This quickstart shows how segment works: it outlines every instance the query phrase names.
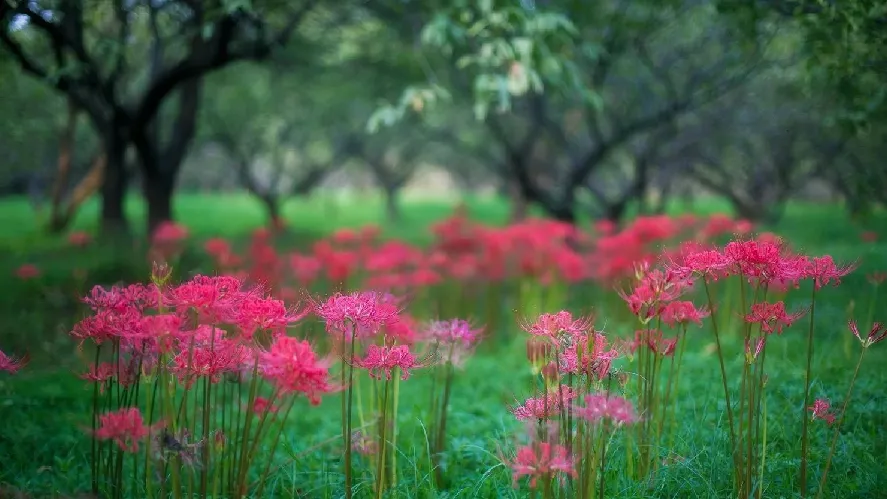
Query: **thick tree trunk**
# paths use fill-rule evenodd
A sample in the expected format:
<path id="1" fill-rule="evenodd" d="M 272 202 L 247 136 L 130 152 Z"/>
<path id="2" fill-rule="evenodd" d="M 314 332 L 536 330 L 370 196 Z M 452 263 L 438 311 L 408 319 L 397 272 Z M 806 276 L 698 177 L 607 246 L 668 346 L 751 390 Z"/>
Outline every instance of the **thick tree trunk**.
<path id="1" fill-rule="evenodd" d="M 398 199 L 398 188 L 385 187 L 384 190 L 386 214 L 388 221 L 393 222 L 401 221 L 401 214 Z"/>
<path id="2" fill-rule="evenodd" d="M 129 227 L 125 212 L 125 201 L 128 177 L 125 162 L 127 143 L 125 137 L 115 131 L 107 133 L 104 141 L 105 149 L 105 168 L 101 190 L 102 203 L 101 210 L 101 229 L 103 234 L 110 236 L 121 236 L 129 233 Z"/>
<path id="3" fill-rule="evenodd" d="M 513 181 L 509 181 L 506 187 L 510 205 L 510 214 L 509 219 L 511 223 L 516 223 L 524 220 L 527 218 L 529 209 L 529 202 L 523 194 L 519 185 Z"/>
<path id="4" fill-rule="evenodd" d="M 268 224 L 271 229 L 276 231 L 282 229 L 284 226 L 284 222 L 281 217 L 279 200 L 274 195 L 268 195 L 266 196 L 258 196 L 265 208 L 268 219 Z"/>
<path id="5" fill-rule="evenodd" d="M 167 175 L 146 175 L 144 178 L 144 194 L 147 207 L 147 221 L 148 235 L 152 234 L 161 223 L 173 220 L 172 205 L 174 186 L 174 177 Z"/>

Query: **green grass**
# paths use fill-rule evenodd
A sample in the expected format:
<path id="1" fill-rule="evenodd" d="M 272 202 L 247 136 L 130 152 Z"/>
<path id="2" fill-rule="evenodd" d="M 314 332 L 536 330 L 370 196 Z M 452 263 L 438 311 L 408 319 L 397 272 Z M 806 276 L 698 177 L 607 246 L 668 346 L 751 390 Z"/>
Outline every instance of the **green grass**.
<path id="1" fill-rule="evenodd" d="M 0 200 L 0 220 L 4 228 L 0 238 L 0 270 L 8 276 L 22 263 L 35 263 L 45 271 L 39 285 L 8 277 L 0 301 L 0 350 L 32 352 L 33 364 L 14 378 L 0 376 L 0 480 L 41 497 L 80 493 L 88 487 L 88 439 L 82 430 L 88 423 L 89 391 L 73 373 L 83 370 L 80 357 L 66 333 L 79 314 L 75 296 L 84 287 L 70 276 L 74 268 L 88 269 L 91 283 L 143 279 L 147 268 L 139 250 L 129 246 L 76 250 L 65 247 L 64 238 L 46 236 L 24 200 Z M 498 462 L 498 447 L 506 448 L 520 428 L 506 408 L 526 396 L 531 378 L 525 363 L 521 333 L 517 326 L 506 322 L 516 341 L 484 347 L 456 379 L 450 418 L 451 450 L 444 461 L 454 481 L 447 497 L 523 497 L 523 489 L 512 489 L 510 472 Z M 839 287 L 824 290 L 817 305 L 817 347 L 813 396 L 829 396 L 837 403 L 842 397 L 856 357 L 845 355 L 847 305 L 854 301 L 858 316 L 865 322 L 871 289 L 864 276 L 868 272 L 887 269 L 887 243 L 860 243 L 859 235 L 863 230 L 887 226 L 887 217 L 881 212 L 864 226 L 851 223 L 837 206 L 794 203 L 778 226 L 769 229 L 788 238 L 797 250 L 814 254 L 832 254 L 837 260 L 859 260 L 861 267 Z M 649 491 L 643 483 L 612 482 L 613 497 L 729 497 L 729 462 L 716 360 L 707 350 L 711 340 L 707 329 L 694 336 L 688 351 L 678 410 L 683 422 L 674 451 L 684 459 L 664 468 Z M 887 497 L 887 418 L 884 414 L 887 344 L 875 345 L 862 369 L 831 473 L 830 497 Z M 769 359 L 768 485 L 764 498 L 796 497 L 798 422 L 802 399 L 804 320 L 777 340 Z M 336 208 L 331 198 L 291 201 L 283 210 L 292 230 L 283 244 L 300 247 L 339 228 L 378 222 L 386 235 L 422 243 L 428 240 L 426 225 L 449 214 L 453 202 L 404 201 L 404 219 L 392 225 L 382 221 L 383 205 L 377 198 L 342 200 Z M 187 195 L 177 198 L 176 213 L 198 241 L 218 235 L 242 240 L 264 221 L 259 205 L 246 196 Z M 305 497 L 323 497 L 326 481 L 340 482 L 340 451 L 332 444 L 307 453 L 275 475 L 286 498 L 297 487 Z M 300 411 L 289 426 L 281 455 L 297 454 L 337 434 L 339 430 L 337 397 L 316 408 Z M 429 380 L 420 373 L 402 385 L 402 442 L 414 445 L 425 440 L 420 422 Z M 507 220 L 507 207 L 497 199 L 468 199 L 471 216 L 495 224 Z M 395 497 L 415 497 L 415 488 L 424 478 L 410 475 L 416 451 L 405 444 L 401 461 L 404 486 Z M 817 477 L 828 446 L 825 426 L 812 425 L 811 442 L 812 477 Z M 620 305 L 611 292 L 607 297 L 576 306 L 595 309 L 604 322 Z M 75 223 L 78 229 L 93 230 L 97 206 L 89 204 Z M 724 204 L 708 200 L 695 208 L 700 213 L 724 210 Z M 876 317 L 887 321 L 887 291 L 882 289 Z M 608 321 L 607 332 L 626 335 L 632 326 Z M 133 221 L 140 220 L 141 205 L 130 206 Z M 737 352 L 741 345 L 730 340 L 727 347 Z"/>

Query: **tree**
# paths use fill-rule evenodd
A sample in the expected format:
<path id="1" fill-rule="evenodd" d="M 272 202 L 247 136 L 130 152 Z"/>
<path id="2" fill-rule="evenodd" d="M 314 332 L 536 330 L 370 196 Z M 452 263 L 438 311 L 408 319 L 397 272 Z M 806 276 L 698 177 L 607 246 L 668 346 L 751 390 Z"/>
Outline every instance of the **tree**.
<path id="1" fill-rule="evenodd" d="M 106 161 L 102 192 L 102 220 L 104 229 L 112 231 L 126 229 L 123 205 L 127 182 L 125 155 L 130 144 L 134 147 L 144 182 L 149 230 L 172 216 L 171 198 L 178 169 L 194 135 L 202 76 L 237 60 L 267 58 L 274 49 L 284 44 L 316 2 L 257 2 L 253 5 L 218 1 L 154 0 L 115 2 L 4 0 L 0 4 L 0 42 L 25 72 L 43 81 L 72 100 L 88 117 L 102 139 Z M 167 135 L 157 128 L 157 115 L 174 94 L 178 96 L 177 111 Z M 143 64 L 145 50 L 149 53 L 148 64 Z"/>
<path id="2" fill-rule="evenodd" d="M 808 81 L 812 84 L 808 89 L 811 93 L 836 96 L 840 105 L 834 114 L 841 123 L 850 126 L 844 130 L 852 133 L 862 127 L 887 119 L 887 38 L 887 7 L 881 0 L 844 0 L 840 1 L 814 0 L 760 0 L 753 2 L 738 0 L 719 0 L 720 9 L 740 24 L 746 33 L 754 37 L 758 27 L 766 22 L 784 25 L 804 37 L 799 52 L 804 55 L 810 75 Z"/>
<path id="3" fill-rule="evenodd" d="M 632 142 L 672 124 L 677 120 L 747 82 L 757 72 L 770 38 L 763 36 L 749 45 L 728 26 L 718 23 L 713 1 L 672 1 L 668 2 L 547 2 L 529 11 L 499 2 L 482 2 L 475 8 L 461 4 L 428 22 L 424 38 L 435 48 L 445 70 L 433 72 L 439 84 L 447 74 L 446 87 L 454 100 L 471 101 L 491 141 L 499 146 L 504 175 L 516 182 L 523 197 L 540 205 L 548 214 L 565 221 L 575 222 L 577 194 L 588 187 L 588 180 L 612 162 L 611 156 L 629 147 Z M 497 95 L 499 112 L 490 112 L 490 93 Z M 389 107 L 381 112 L 393 113 Z"/>

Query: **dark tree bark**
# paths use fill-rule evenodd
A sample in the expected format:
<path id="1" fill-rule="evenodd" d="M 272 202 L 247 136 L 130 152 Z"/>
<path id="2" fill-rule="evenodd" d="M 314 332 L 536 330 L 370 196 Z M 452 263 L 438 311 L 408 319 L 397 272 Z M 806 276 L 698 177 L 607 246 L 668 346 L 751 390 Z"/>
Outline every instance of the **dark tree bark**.
<path id="1" fill-rule="evenodd" d="M 123 50 L 111 61 L 97 60 L 84 40 L 86 28 L 84 1 L 69 0 L 59 3 L 58 16 L 54 10 L 51 16 L 34 1 L 0 2 L 0 43 L 25 72 L 47 83 L 70 99 L 87 114 L 103 138 L 107 159 L 102 196 L 102 231 L 126 231 L 127 225 L 123 207 L 126 190 L 127 173 L 124 166 L 126 150 L 131 143 L 135 146 L 144 176 L 146 198 L 149 204 L 148 217 L 149 230 L 153 230 L 156 223 L 172 216 L 171 202 L 176 173 L 193 135 L 193 123 L 187 119 L 189 101 L 187 95 L 199 92 L 199 78 L 240 59 L 266 59 L 275 48 L 284 44 L 305 16 L 316 4 L 316 0 L 306 0 L 297 7 L 287 8 L 285 25 L 275 33 L 269 33 L 266 19 L 239 9 L 224 12 L 208 23 L 201 3 L 182 1 L 183 7 L 193 15 L 182 22 L 182 32 L 188 33 L 181 41 L 187 48 L 179 58 L 160 67 L 163 40 L 155 35 L 152 70 L 145 89 L 132 99 L 126 99 L 118 85 L 128 64 Z M 182 87 L 183 91 L 180 114 L 168 145 L 164 149 L 149 131 L 155 124 L 158 111 L 170 95 Z M 50 48 L 51 57 L 41 57 L 32 53 L 15 38 L 7 27 L 16 15 L 28 18 L 29 26 Z M 130 32 L 131 11 L 123 3 L 112 11 L 118 28 L 114 43 L 125 44 Z M 156 11 L 177 2 L 148 2 L 153 22 Z M 76 71 L 64 70 L 75 65 Z M 192 104 L 196 111 L 198 98 Z M 243 40 L 243 33 L 251 33 Z"/>
<path id="2" fill-rule="evenodd" d="M 513 181 L 507 181 L 505 188 L 506 194 L 509 200 L 510 206 L 510 212 L 509 219 L 511 223 L 521 222 L 527 218 L 529 210 L 529 201 L 523 194 L 518 184 Z"/>
<path id="3" fill-rule="evenodd" d="M 403 219 L 398 200 L 399 194 L 399 188 L 391 186 L 383 186 L 385 201 L 387 219 L 392 222 L 397 222 Z"/>
<path id="4" fill-rule="evenodd" d="M 57 233 L 65 229 L 69 220 L 64 215 L 63 203 L 69 180 L 74 151 L 74 142 L 78 115 L 79 113 L 76 105 L 68 98 L 67 114 L 65 125 L 62 131 L 59 146 L 59 153 L 56 177 L 52 189 L 51 208 L 49 228 L 50 232 Z"/>
<path id="5" fill-rule="evenodd" d="M 101 230 L 105 236 L 125 235 L 129 233 L 129 226 L 125 211 L 125 201 L 128 184 L 128 173 L 126 167 L 126 153 L 128 141 L 122 134 L 120 129 L 111 129 L 106 131 L 103 142 L 105 151 L 105 165 L 101 190 Z"/>

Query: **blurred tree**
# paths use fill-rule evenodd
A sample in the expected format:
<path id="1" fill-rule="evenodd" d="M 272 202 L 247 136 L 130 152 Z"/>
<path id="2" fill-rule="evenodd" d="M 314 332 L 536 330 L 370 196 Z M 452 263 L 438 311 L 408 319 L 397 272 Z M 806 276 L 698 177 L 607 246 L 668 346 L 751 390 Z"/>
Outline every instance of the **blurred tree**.
<path id="1" fill-rule="evenodd" d="M 538 204 L 553 217 L 575 222 L 577 194 L 588 187 L 590 178 L 614 162 L 610 158 L 647 134 L 659 135 L 675 121 L 749 81 L 760 67 L 772 35 L 761 36 L 753 43 L 744 43 L 731 27 L 718 22 L 714 2 L 673 0 L 665 2 L 544 2 L 529 8 L 509 2 L 454 3 L 455 8 L 429 12 L 421 38 L 431 61 L 439 64 L 428 71 L 434 88 L 445 87 L 449 92 L 437 94 L 472 106 L 485 127 L 486 137 L 500 148 L 501 174 L 517 184 L 522 197 Z M 399 104 L 381 108 L 370 125 L 402 119 L 417 91 L 413 87 L 406 89 Z M 645 192 L 647 175 L 637 176 L 644 184 L 626 190 L 600 207 L 600 213 L 622 213 L 629 199 Z M 410 34 L 409 23 L 394 26 L 402 33 Z M 592 189 L 593 198 L 603 201 L 600 189 Z M 489 112 L 494 101 L 496 112 Z"/>
<path id="2" fill-rule="evenodd" d="M 104 229 L 113 231 L 127 228 L 123 208 L 127 179 L 125 160 L 127 147 L 132 143 L 138 156 L 148 207 L 147 219 L 149 231 L 161 221 L 171 218 L 172 194 L 178 169 L 194 135 L 202 75 L 238 60 L 266 58 L 274 48 L 284 44 L 316 2 L 309 0 L 298 2 L 255 1 L 251 2 L 164 0 L 139 0 L 115 2 L 88 2 L 84 0 L 3 0 L 0 4 L 0 43 L 25 72 L 43 81 L 72 100 L 87 115 L 103 141 L 106 163 L 102 191 L 102 220 Z M 174 122 L 165 135 L 158 129 L 157 115 L 174 93 L 179 96 Z"/>
<path id="3" fill-rule="evenodd" d="M 720 8 L 740 24 L 751 37 L 764 22 L 777 23 L 799 31 L 805 39 L 800 50 L 807 60 L 813 93 L 823 93 L 837 96 L 841 105 L 834 116 L 852 129 L 887 120 L 887 4 L 881 0 L 760 0 L 752 2 L 737 0 L 719 0 Z"/>

